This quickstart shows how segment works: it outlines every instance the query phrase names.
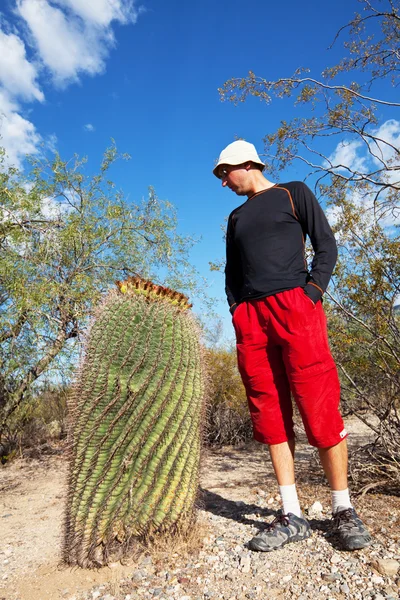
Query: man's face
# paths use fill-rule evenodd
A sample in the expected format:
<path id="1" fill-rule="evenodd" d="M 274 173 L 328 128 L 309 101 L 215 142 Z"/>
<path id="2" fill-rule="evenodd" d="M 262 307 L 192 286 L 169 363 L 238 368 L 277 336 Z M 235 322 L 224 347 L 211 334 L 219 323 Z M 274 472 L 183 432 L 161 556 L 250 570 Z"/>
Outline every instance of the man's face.
<path id="1" fill-rule="evenodd" d="M 237 165 L 220 165 L 218 172 L 223 187 L 228 187 L 239 196 L 246 195 L 249 193 L 249 185 L 250 181 L 249 172 L 251 164 L 247 163 Z"/>

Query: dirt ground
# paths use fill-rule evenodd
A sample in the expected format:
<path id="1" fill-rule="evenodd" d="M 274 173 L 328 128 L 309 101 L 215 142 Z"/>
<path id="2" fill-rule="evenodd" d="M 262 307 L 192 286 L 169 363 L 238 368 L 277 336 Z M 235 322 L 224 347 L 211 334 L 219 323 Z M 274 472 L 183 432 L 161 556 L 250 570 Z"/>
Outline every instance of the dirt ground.
<path id="1" fill-rule="evenodd" d="M 70 569 L 61 563 L 61 552 L 63 509 L 66 495 L 65 485 L 67 466 L 63 456 L 51 456 L 35 460 L 18 459 L 11 464 L 0 469 L 0 600 L 47 600 L 70 599 L 75 594 L 106 582 L 116 582 L 132 571 L 132 565 L 112 564 L 108 567 L 97 570 Z M 238 449 L 226 449 L 210 452 L 204 458 L 202 470 L 201 486 L 206 493 L 234 501 L 244 500 L 253 494 L 255 489 L 275 486 L 265 448 L 253 444 L 246 448 Z M 318 493 L 318 500 L 329 502 L 328 494 L 319 470 L 313 478 L 312 456 L 309 447 L 300 443 L 298 453 L 300 481 L 304 500 Z M 400 498 L 374 496 L 369 494 L 364 500 L 365 506 L 385 511 L 390 504 L 395 511 L 400 511 Z M 357 421 L 347 423 L 347 428 L 352 432 L 351 447 L 366 441 L 367 433 Z"/>

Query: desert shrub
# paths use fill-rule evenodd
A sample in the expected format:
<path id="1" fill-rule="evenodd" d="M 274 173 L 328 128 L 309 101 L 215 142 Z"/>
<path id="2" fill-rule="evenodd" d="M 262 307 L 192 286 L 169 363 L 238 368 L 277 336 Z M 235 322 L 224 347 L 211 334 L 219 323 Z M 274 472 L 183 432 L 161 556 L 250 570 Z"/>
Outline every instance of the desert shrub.
<path id="1" fill-rule="evenodd" d="M 3 464 L 18 456 L 26 455 L 31 456 L 37 456 L 52 449 L 51 444 L 56 441 L 62 439 L 66 436 L 66 400 L 68 393 L 68 387 L 46 386 L 34 394 L 22 405 L 16 410 L 10 419 L 1 439 L 0 448 L 0 459 Z"/>
<path id="2" fill-rule="evenodd" d="M 374 487 L 391 490 L 400 484 L 400 377 L 398 352 L 400 325 L 398 312 L 382 299 L 378 308 L 371 305 L 373 298 L 371 293 L 368 302 L 361 303 L 356 322 L 349 308 L 347 315 L 340 307 L 334 306 L 328 310 L 330 326 L 330 337 L 332 349 L 341 376 L 342 404 L 345 413 L 354 415 L 370 428 L 374 435 L 374 443 L 352 458 L 351 470 L 353 481 L 359 487 L 370 489 Z"/>
<path id="3" fill-rule="evenodd" d="M 207 424 L 205 430 L 205 444 L 209 446 L 238 445 L 252 438 L 252 430 L 245 392 L 237 367 L 236 354 L 234 350 L 210 349 L 207 353 L 208 368 L 211 388 L 209 398 Z"/>

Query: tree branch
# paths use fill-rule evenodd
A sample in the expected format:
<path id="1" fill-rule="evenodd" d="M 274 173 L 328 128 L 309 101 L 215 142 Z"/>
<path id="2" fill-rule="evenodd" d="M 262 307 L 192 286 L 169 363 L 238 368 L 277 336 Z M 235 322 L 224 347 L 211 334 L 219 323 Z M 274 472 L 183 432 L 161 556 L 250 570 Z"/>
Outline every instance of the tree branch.
<path id="1" fill-rule="evenodd" d="M 23 326 L 27 320 L 28 316 L 28 311 L 23 311 L 19 317 L 14 325 L 5 331 L 0 334 L 0 344 L 2 344 L 9 339 L 18 337 L 21 331 Z"/>

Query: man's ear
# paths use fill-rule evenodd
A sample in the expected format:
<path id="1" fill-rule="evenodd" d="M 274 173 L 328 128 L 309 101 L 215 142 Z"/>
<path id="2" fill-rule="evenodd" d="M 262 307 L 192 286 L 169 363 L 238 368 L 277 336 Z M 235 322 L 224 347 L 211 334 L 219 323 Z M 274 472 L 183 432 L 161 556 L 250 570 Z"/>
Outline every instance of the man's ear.
<path id="1" fill-rule="evenodd" d="M 247 163 L 246 163 L 244 168 L 248 171 L 252 168 L 252 164 L 253 163 L 249 162 Z"/>

